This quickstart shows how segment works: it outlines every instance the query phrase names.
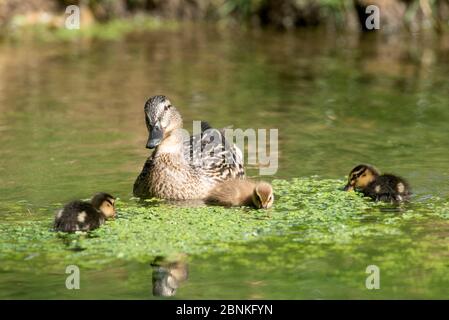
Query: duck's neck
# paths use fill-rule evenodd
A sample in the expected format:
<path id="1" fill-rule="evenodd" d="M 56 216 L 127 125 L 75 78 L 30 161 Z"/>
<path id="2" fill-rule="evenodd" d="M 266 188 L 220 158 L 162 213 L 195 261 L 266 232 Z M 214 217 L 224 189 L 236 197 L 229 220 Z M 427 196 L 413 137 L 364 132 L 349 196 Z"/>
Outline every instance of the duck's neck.
<path id="1" fill-rule="evenodd" d="M 182 129 L 175 129 L 166 137 L 156 149 L 155 151 L 155 155 L 167 154 L 173 156 L 183 156 L 183 144 L 184 138 L 182 133 Z"/>

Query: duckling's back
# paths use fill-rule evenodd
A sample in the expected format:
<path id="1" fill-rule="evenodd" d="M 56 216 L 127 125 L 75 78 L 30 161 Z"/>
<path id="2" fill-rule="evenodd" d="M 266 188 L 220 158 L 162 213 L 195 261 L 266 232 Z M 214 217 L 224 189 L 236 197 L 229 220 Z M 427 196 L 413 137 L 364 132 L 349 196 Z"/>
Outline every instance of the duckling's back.
<path id="1" fill-rule="evenodd" d="M 390 174 L 383 174 L 378 177 L 363 190 L 364 194 L 378 201 L 397 202 L 408 201 L 411 195 L 411 191 L 409 183 L 404 179 L 400 177 Z"/>
<path id="2" fill-rule="evenodd" d="M 74 201 L 69 203 L 62 209 L 57 213 L 55 217 L 54 228 L 57 231 L 69 232 L 82 231 L 86 231 L 94 229 L 99 227 L 105 220 L 102 214 L 93 207 L 91 203 L 80 201 Z"/>
<path id="3" fill-rule="evenodd" d="M 253 205 L 252 198 L 255 186 L 254 182 L 243 179 L 230 179 L 222 182 L 218 184 L 210 191 L 208 197 L 204 200 L 208 204 L 212 204 L 226 206 L 249 206 Z"/>

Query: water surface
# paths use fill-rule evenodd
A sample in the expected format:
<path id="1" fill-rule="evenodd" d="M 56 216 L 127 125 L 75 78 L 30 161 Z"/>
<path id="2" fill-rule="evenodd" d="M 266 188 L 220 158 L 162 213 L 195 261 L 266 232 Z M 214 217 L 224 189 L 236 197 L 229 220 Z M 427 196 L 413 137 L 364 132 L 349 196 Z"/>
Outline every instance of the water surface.
<path id="1" fill-rule="evenodd" d="M 187 26 L 177 31 L 159 31 L 131 35 L 120 41 L 79 41 L 72 43 L 0 43 L 0 212 L 2 223 L 51 219 L 58 204 L 103 190 L 118 195 L 127 202 L 132 197 L 132 184 L 149 152 L 145 147 L 147 135 L 143 117 L 143 104 L 150 95 L 166 94 L 183 115 L 185 126 L 190 129 L 193 120 L 206 120 L 216 127 L 279 129 L 279 168 L 275 176 L 266 179 L 318 176 L 322 178 L 342 179 L 357 163 L 367 162 L 407 178 L 413 186 L 416 211 L 433 196 L 447 199 L 449 192 L 449 138 L 447 132 L 449 117 L 449 37 L 400 36 L 387 39 L 356 35 L 337 36 L 318 31 L 279 33 L 270 31 L 244 32 Z M 401 234 L 351 239 L 343 243 L 302 242 L 301 233 L 318 226 L 292 226 L 290 231 L 235 245 L 228 251 L 189 256 L 189 278 L 176 293 L 177 298 L 301 299 L 306 298 L 446 298 L 449 285 L 447 250 L 449 225 L 445 219 L 434 217 L 423 221 L 405 220 L 400 223 Z M 64 285 L 66 274 L 37 269 L 0 271 L 0 298 L 154 298 L 151 289 L 152 270 L 148 262 L 117 260 L 115 264 L 83 272 L 83 290 L 69 292 Z M 365 267 L 377 263 L 383 271 L 381 290 L 370 291 L 365 288 Z M 391 218 L 398 214 L 374 209 L 366 215 L 367 225 Z M 258 168 L 249 168 L 249 174 L 256 177 Z"/>

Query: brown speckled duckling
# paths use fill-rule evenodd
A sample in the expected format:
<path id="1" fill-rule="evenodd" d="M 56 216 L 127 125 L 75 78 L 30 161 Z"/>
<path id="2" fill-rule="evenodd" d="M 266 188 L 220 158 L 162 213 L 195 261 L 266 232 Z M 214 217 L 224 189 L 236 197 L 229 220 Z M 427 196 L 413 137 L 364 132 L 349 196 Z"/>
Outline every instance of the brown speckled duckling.
<path id="1" fill-rule="evenodd" d="M 376 201 L 395 202 L 401 202 L 409 200 L 411 193 L 410 187 L 407 181 L 400 177 L 390 174 L 381 174 L 377 169 L 372 166 L 363 164 L 357 166 L 350 172 L 347 184 L 344 189 L 346 191 L 356 190 L 361 192 L 366 196 L 371 198 Z"/>
<path id="2" fill-rule="evenodd" d="M 251 206 L 257 209 L 265 209 L 269 208 L 273 205 L 274 199 L 273 191 L 272 187 L 269 183 L 261 181 L 262 182 L 256 182 L 244 179 L 231 179 L 220 183 L 212 189 L 205 201 L 207 204 L 220 205 L 228 207 L 237 206 Z"/>
<path id="3" fill-rule="evenodd" d="M 78 200 L 68 203 L 63 209 L 59 210 L 55 217 L 54 228 L 57 231 L 70 232 L 94 230 L 104 223 L 106 219 L 115 217 L 115 198 L 109 194 L 105 193 L 98 193 L 92 198 L 91 202 L 87 202 Z"/>

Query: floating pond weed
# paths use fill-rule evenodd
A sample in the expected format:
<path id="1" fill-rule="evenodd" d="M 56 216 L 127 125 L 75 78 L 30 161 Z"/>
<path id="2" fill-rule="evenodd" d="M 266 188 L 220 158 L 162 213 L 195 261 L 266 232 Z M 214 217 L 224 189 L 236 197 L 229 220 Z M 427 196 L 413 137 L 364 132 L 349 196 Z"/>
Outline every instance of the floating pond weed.
<path id="1" fill-rule="evenodd" d="M 440 200 L 406 206 L 395 212 L 382 212 L 389 206 L 376 204 L 355 193 L 344 192 L 340 190 L 344 182 L 340 180 L 312 177 L 272 181 L 276 199 L 274 206 L 271 210 L 250 210 L 246 208 L 225 208 L 213 206 L 180 206 L 153 199 L 148 202 L 140 202 L 134 199 L 116 201 L 117 217 L 98 229 L 88 233 L 62 234 L 51 230 L 56 207 L 50 207 L 43 211 L 36 209 L 36 217 L 26 221 L 4 220 L 0 225 L 0 258 L 2 271 L 14 268 L 41 270 L 60 268 L 68 263 L 90 268 L 99 268 L 118 259 L 127 261 L 148 262 L 156 256 L 165 256 L 180 252 L 196 255 L 236 249 L 236 244 L 249 243 L 257 239 L 269 239 L 276 235 L 288 234 L 293 236 L 292 248 L 299 244 L 330 245 L 335 246 L 360 243 L 367 238 L 396 237 L 403 235 L 403 223 L 413 219 L 424 220 L 428 214 L 445 219 L 449 218 L 449 204 Z M 15 215 L 27 215 L 28 203 L 20 204 L 15 203 L 8 210 Z"/>

